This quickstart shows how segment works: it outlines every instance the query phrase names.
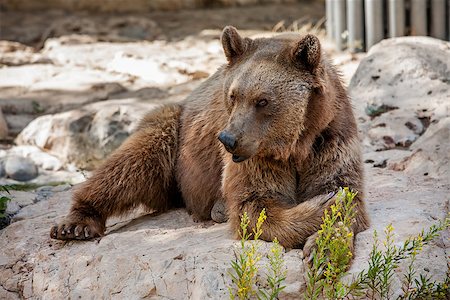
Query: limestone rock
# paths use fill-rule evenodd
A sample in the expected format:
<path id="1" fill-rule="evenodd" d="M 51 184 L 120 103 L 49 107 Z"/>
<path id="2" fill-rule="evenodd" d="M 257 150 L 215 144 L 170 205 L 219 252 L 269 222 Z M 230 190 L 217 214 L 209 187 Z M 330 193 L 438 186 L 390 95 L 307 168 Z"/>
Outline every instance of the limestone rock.
<path id="1" fill-rule="evenodd" d="M 45 114 L 51 114 L 78 108 L 86 104 L 104 100 L 115 94 L 126 91 L 125 87 L 116 82 L 123 76 L 106 74 L 97 70 L 88 70 L 82 67 L 66 68 L 49 64 L 28 64 L 20 67 L 10 67 L 0 69 L 0 76 L 3 80 L 0 83 L 0 88 L 2 92 L 2 100 L 3 112 L 10 131 L 11 135 L 15 136 L 34 119 L 39 116 Z"/>
<path id="2" fill-rule="evenodd" d="M 157 108 L 158 104 L 146 101 L 141 101 L 129 99 L 94 103 L 79 109 L 58 114 L 41 116 L 30 123 L 19 135 L 16 140 L 17 145 L 34 145 L 56 157 L 63 163 L 73 163 L 81 168 L 91 169 L 97 165 L 115 149 L 130 135 L 137 123 L 144 114 L 152 109 Z"/>
<path id="3" fill-rule="evenodd" d="M 182 209 L 175 210 L 156 216 L 139 214 L 131 215 L 124 219 L 113 219 L 108 222 L 107 235 L 98 241 L 80 242 L 60 242 L 49 239 L 49 228 L 69 211 L 71 191 L 57 191 L 53 189 L 50 197 L 21 208 L 10 226 L 0 231 L 0 285 L 19 295 L 27 288 L 31 298 L 73 298 L 77 297 L 112 298 L 137 298 L 141 297 L 183 299 L 228 299 L 230 262 L 239 243 L 233 239 L 227 224 L 197 223 Z M 395 228 L 395 242 L 399 243 L 442 218 L 448 213 L 448 184 L 438 184 L 416 177 L 385 169 L 367 168 L 370 179 L 366 196 L 372 223 L 370 229 L 357 235 L 355 260 L 350 271 L 354 273 L 367 267 L 367 258 L 371 250 L 373 229 L 381 233 L 384 227 L 391 223 Z M 305 286 L 305 268 L 301 250 L 289 250 L 283 255 L 288 271 L 285 289 L 280 299 L 301 299 Z M 450 246 L 442 235 L 418 255 L 416 267 L 422 274 L 425 267 L 435 280 L 443 280 L 445 275 L 446 253 Z M 400 290 L 401 275 L 394 274 L 393 294 L 397 295 Z M 263 254 L 270 248 L 270 243 L 261 242 Z M 28 193 L 29 199 L 36 199 L 36 194 Z M 22 283 L 28 281 L 33 283 L 28 287 Z M 263 258 L 261 268 L 267 261 Z"/>
<path id="4" fill-rule="evenodd" d="M 408 149 L 425 130 L 424 126 L 419 119 L 413 116 L 408 118 L 408 114 L 400 113 L 393 111 L 383 114 L 374 120 L 373 120 L 371 125 L 367 132 L 367 137 L 370 138 L 372 146 L 377 150 L 385 150 L 397 148 Z"/>
<path id="5" fill-rule="evenodd" d="M 5 156 L 9 155 L 29 158 L 34 164 L 44 170 L 55 171 L 61 170 L 63 166 L 62 162 L 56 157 L 45 152 L 41 149 L 35 146 L 23 145 L 25 146 L 15 146 L 9 149 L 4 155 Z M 2 156 L 0 153 L 0 159 Z"/>
<path id="6" fill-rule="evenodd" d="M 15 180 L 20 181 L 28 181 L 35 178 L 38 174 L 38 170 L 35 164 L 30 160 L 26 158 L 22 157 L 15 156 L 11 156 L 6 158 L 5 163 L 5 171 L 7 176 Z"/>
<path id="7" fill-rule="evenodd" d="M 364 154 L 364 163 L 370 164 L 374 167 L 379 168 L 383 168 L 387 167 L 390 169 L 392 168 L 391 164 L 395 161 L 401 160 L 410 156 L 411 156 L 412 152 L 411 150 L 397 149 L 390 149 L 392 150 L 378 151 L 368 152 Z"/>
<path id="8" fill-rule="evenodd" d="M 412 154 L 409 156 L 402 159 L 393 160 L 391 168 L 398 171 L 404 171 L 410 174 L 419 174 L 436 178 L 445 178 L 449 183 L 450 181 L 450 116 L 435 123 L 431 124 L 427 131 L 412 145 Z"/>
<path id="9" fill-rule="evenodd" d="M 40 53 L 37 52 L 31 47 L 26 46 L 17 42 L 8 41 L 0 40 L 0 53 L 3 53 L 0 57 L 0 65 L 9 66 L 20 66 L 28 64 L 41 64 L 52 63 L 50 60 Z"/>
<path id="10" fill-rule="evenodd" d="M 445 119 L 450 117 L 449 85 L 450 71 L 450 43 L 427 37 L 403 37 L 383 41 L 371 48 L 367 56 L 361 62 L 348 88 L 355 106 L 357 117 L 360 122 L 359 127 L 363 141 L 366 160 L 372 160 L 374 151 L 382 151 L 377 156 L 381 155 L 385 157 L 384 165 L 395 170 L 407 170 L 411 174 L 441 177 L 450 170 L 450 153 L 447 149 L 449 124 Z M 408 155 L 397 155 L 390 157 L 381 153 L 386 150 L 399 150 Z"/>
<path id="11" fill-rule="evenodd" d="M 219 67 L 225 60 L 222 53 L 222 49 L 217 39 L 207 39 L 195 40 L 189 37 L 182 40 L 169 43 L 165 41 L 156 40 L 152 42 L 142 41 L 131 43 L 116 43 L 112 42 L 90 43 L 88 45 L 77 37 L 73 37 L 69 41 L 66 37 L 46 39 L 42 52 L 57 64 L 80 66 L 98 71 L 102 69 L 103 76 L 111 78 L 114 73 L 116 80 L 132 82 L 134 86 L 143 87 L 161 87 L 188 82 L 194 77 L 203 77 Z"/>

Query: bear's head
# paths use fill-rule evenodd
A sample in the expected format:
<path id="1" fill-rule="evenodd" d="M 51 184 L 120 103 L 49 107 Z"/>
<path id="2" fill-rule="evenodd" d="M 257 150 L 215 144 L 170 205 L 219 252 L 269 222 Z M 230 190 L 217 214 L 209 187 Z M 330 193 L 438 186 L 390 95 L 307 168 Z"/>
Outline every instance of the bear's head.
<path id="1" fill-rule="evenodd" d="M 228 63 L 224 71 L 223 100 L 229 114 L 227 125 L 219 134 L 218 138 L 224 145 L 227 151 L 231 153 L 234 162 L 240 162 L 254 156 L 272 157 L 276 159 L 287 159 L 303 139 L 309 139 L 312 132 L 319 132 L 332 120 L 332 104 L 327 102 L 324 96 L 325 74 L 320 43 L 316 36 L 309 34 L 305 36 L 294 34 L 285 34 L 277 37 L 256 39 L 242 38 L 238 33 L 235 28 L 228 26 L 223 31 L 221 40 Z"/>

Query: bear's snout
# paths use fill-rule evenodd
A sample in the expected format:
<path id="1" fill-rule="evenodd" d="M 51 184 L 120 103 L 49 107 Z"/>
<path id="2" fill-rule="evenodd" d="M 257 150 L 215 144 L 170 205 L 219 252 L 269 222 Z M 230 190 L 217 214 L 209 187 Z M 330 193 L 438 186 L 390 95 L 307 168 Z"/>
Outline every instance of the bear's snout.
<path id="1" fill-rule="evenodd" d="M 237 146 L 237 141 L 236 136 L 228 132 L 224 131 L 221 131 L 218 137 L 219 141 L 223 144 L 228 152 L 231 152 L 235 150 Z"/>

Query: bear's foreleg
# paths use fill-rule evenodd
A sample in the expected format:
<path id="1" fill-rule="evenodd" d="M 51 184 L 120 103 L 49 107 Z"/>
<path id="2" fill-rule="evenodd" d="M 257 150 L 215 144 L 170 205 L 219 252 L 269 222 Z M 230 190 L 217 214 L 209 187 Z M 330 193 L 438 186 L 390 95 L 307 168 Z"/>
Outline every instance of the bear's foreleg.
<path id="1" fill-rule="evenodd" d="M 246 211 L 251 221 L 250 227 L 254 227 L 261 210 L 265 208 L 267 218 L 263 224 L 261 239 L 268 241 L 273 241 L 276 237 L 281 245 L 287 248 L 295 248 L 304 245 L 308 238 L 316 232 L 320 227 L 325 209 L 329 208 L 335 201 L 332 193 L 327 195 L 320 195 L 294 206 L 281 205 L 279 200 L 271 199 L 260 199 L 253 201 L 243 202 L 239 208 L 232 208 L 233 212 L 230 217 L 232 228 L 238 230 L 240 222 L 240 215 Z"/>
<path id="2" fill-rule="evenodd" d="M 50 236 L 56 239 L 88 239 L 100 236 L 104 234 L 107 217 L 121 215 L 138 206 L 143 205 L 152 210 L 161 212 L 166 210 L 174 204 L 173 193 L 177 190 L 174 173 L 178 147 L 178 132 L 180 112 L 181 108 L 177 105 L 170 105 L 157 110 L 149 114 L 143 119 L 135 133 L 122 144 L 93 174 L 89 179 L 74 190 L 73 197 L 73 203 L 69 215 L 60 223 L 51 229 Z"/>

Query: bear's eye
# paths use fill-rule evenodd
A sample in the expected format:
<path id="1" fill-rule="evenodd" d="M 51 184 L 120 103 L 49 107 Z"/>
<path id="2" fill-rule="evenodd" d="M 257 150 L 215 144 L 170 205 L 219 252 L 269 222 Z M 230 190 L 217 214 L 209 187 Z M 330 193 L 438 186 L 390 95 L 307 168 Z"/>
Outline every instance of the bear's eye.
<path id="1" fill-rule="evenodd" d="M 235 102 L 235 98 L 236 98 L 234 94 L 231 94 L 229 97 L 231 103 L 234 103 Z"/>
<path id="2" fill-rule="evenodd" d="M 257 101 L 256 106 L 259 107 L 265 107 L 268 103 L 269 102 L 265 99 L 261 99 Z"/>

